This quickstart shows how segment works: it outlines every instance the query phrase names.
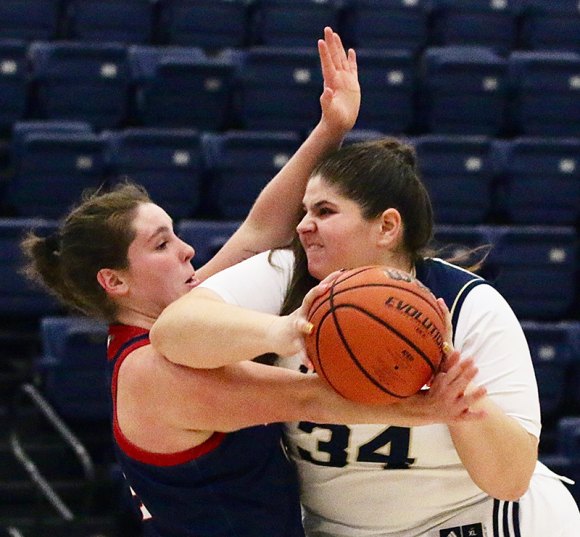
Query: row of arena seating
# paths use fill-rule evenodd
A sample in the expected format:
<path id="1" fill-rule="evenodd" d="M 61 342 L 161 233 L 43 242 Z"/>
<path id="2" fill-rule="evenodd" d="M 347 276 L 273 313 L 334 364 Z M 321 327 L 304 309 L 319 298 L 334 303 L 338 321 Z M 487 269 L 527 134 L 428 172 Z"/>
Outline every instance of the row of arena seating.
<path id="1" fill-rule="evenodd" d="M 10 41 L 0 41 L 0 130 L 6 137 L 13 122 L 25 119 L 64 119 L 89 121 L 96 130 L 132 126 L 183 127 L 220 131 L 235 129 L 288 129 L 306 131 L 313 126 L 319 115 L 319 101 L 322 79 L 316 47 L 258 47 L 246 49 L 230 48 L 213 55 L 198 47 L 173 47 L 86 42 Z M 362 49 L 357 52 L 363 100 L 358 123 L 358 128 L 377 129 L 396 134 L 407 133 L 473 134 L 505 137 L 520 136 L 580 136 L 580 51 L 514 51 L 504 58 L 490 47 L 446 46 L 426 48 L 417 58 L 408 51 L 393 49 Z"/>
<path id="2" fill-rule="evenodd" d="M 580 49 L 580 17 L 577 0 L 429 0 L 3 0 L 0 9 L 0 37 L 48 40 L 92 40 L 147 44 L 193 45 L 208 48 L 239 47 L 259 45 L 278 46 L 312 46 L 324 26 L 329 25 L 340 32 L 349 46 L 390 48 L 394 46 L 416 52 L 426 45 L 475 44 L 491 46 L 503 52 L 516 48 L 535 49 Z"/>
<path id="3" fill-rule="evenodd" d="M 481 246 L 492 247 L 480 273 L 491 281 L 510 303 L 518 316 L 523 320 L 557 322 L 563 319 L 576 320 L 580 311 L 580 289 L 578 277 L 580 266 L 579 246 L 580 238 L 573 227 L 545 226 L 451 226 L 437 225 L 432 246 L 439 256 L 449 259 L 468 255 L 469 250 Z M 56 229 L 58 221 L 49 219 L 0 219 L 0 243 L 3 253 L 0 263 L 0 318 L 35 318 L 63 312 L 53 299 L 41 290 L 30 285 L 19 272 L 22 264 L 19 242 L 25 232 L 34 228 L 40 235 L 47 235 Z M 239 225 L 239 220 L 210 221 L 206 220 L 184 219 L 176 222 L 176 232 L 196 249 L 195 266 L 199 267 L 209 260 Z"/>
<path id="4" fill-rule="evenodd" d="M 0 216 L 60 218 L 85 189 L 113 183 L 125 175 L 144 185 L 156 201 L 176 219 L 205 217 L 213 219 L 243 219 L 263 186 L 282 168 L 304 139 L 295 131 L 231 131 L 219 133 L 187 129 L 153 128 L 139 127 L 95 133 L 87 123 L 63 121 L 26 121 L 15 123 L 9 149 L 10 171 L 0 191 Z M 576 225 L 580 219 L 580 139 L 525 137 L 502 139 L 479 136 L 444 135 L 424 135 L 406 138 L 417 150 L 420 171 L 432 198 L 436 221 L 441 224 L 472 224 L 497 223 L 523 225 Z M 347 138 L 346 143 L 386 136 L 379 131 L 354 129 Z"/>

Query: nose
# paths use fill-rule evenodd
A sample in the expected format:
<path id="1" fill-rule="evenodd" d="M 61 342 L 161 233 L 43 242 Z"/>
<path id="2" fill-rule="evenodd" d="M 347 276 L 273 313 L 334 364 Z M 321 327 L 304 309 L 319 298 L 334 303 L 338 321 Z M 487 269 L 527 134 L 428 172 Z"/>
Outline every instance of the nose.
<path id="1" fill-rule="evenodd" d="M 184 261 L 189 262 L 193 258 L 195 254 L 195 250 L 192 246 L 187 243 L 183 241 L 182 242 L 183 247 L 182 254 Z"/>
<path id="2" fill-rule="evenodd" d="M 300 234 L 311 231 L 314 229 L 314 223 L 311 217 L 310 217 L 307 212 L 298 224 L 296 228 L 297 233 Z"/>

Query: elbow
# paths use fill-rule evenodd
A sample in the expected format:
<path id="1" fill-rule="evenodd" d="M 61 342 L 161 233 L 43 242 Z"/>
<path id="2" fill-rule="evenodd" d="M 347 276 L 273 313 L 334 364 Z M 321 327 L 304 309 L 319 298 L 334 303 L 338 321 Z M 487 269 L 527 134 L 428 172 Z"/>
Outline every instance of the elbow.
<path id="1" fill-rule="evenodd" d="M 515 472 L 507 468 L 494 472 L 495 478 L 487 481 L 482 479 L 479 483 L 474 479 L 479 487 L 490 496 L 499 500 L 508 501 L 517 501 L 526 493 L 529 488 L 535 465 L 535 460 L 534 463 L 526 464 L 526 468 L 520 467 L 519 471 Z"/>
<path id="2" fill-rule="evenodd" d="M 492 490 L 486 491 L 489 495 L 499 500 L 508 501 L 518 501 L 527 491 L 531 480 L 529 479 L 516 483 L 511 482 L 506 476 L 506 482 L 492 488 Z"/>
<path id="3" fill-rule="evenodd" d="M 154 349 L 170 361 L 172 362 L 170 349 L 168 345 L 168 341 L 171 341 L 170 331 L 164 320 L 160 317 L 155 322 L 151 328 L 149 334 L 149 340 Z"/>

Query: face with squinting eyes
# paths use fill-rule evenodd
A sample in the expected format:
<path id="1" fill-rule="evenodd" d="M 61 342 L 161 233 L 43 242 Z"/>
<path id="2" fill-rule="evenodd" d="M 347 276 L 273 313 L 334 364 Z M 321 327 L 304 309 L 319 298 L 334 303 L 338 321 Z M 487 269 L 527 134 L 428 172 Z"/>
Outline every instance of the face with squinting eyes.
<path id="1" fill-rule="evenodd" d="M 382 263 L 384 253 L 378 248 L 377 239 L 381 224 L 381 218 L 368 220 L 363 217 L 360 206 L 355 202 L 345 197 L 333 186 L 324 181 L 321 176 L 314 176 L 308 183 L 303 200 L 305 214 L 296 229 L 300 240 L 308 258 L 308 269 L 311 275 L 318 279 L 322 279 L 335 270 Z"/>

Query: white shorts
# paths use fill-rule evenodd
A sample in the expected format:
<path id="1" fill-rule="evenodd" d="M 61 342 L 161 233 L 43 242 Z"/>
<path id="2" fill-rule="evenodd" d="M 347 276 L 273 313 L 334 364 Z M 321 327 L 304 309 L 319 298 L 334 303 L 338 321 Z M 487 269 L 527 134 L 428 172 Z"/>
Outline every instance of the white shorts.
<path id="1" fill-rule="evenodd" d="M 423 537 L 580 537 L 580 513 L 574 498 L 562 482 L 561 478 L 546 468 L 539 465 L 534 474 L 527 492 L 517 503 L 492 499 L 472 507 L 425 533 Z"/>
<path id="2" fill-rule="evenodd" d="M 305 528 L 307 537 L 469 537 L 580 537 L 580 513 L 575 500 L 562 481 L 570 481 L 555 474 L 542 464 L 538 463 L 529 488 L 525 495 L 516 502 L 488 498 L 474 505 L 462 509 L 455 515 L 433 527 L 392 533 L 369 530 L 340 528 L 335 531 L 330 530 L 314 529 L 306 524 Z"/>

